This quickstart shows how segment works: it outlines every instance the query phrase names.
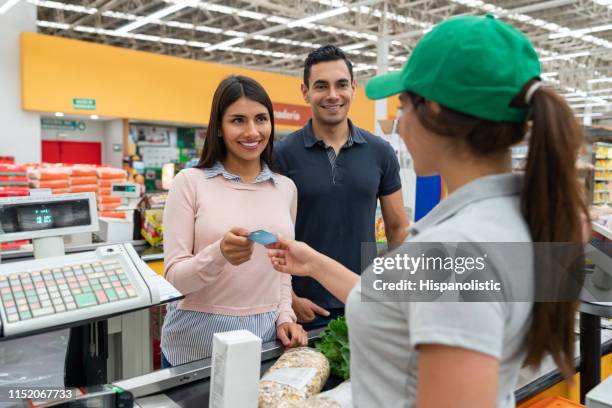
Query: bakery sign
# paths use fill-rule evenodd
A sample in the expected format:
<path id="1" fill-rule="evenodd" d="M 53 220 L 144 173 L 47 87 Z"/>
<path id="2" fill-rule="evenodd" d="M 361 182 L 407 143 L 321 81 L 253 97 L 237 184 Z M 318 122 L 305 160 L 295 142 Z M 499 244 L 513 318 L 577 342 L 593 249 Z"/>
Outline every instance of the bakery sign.
<path id="1" fill-rule="evenodd" d="M 273 102 L 275 124 L 299 126 L 300 127 L 305 125 L 312 116 L 311 110 L 309 106 L 280 103 Z"/>

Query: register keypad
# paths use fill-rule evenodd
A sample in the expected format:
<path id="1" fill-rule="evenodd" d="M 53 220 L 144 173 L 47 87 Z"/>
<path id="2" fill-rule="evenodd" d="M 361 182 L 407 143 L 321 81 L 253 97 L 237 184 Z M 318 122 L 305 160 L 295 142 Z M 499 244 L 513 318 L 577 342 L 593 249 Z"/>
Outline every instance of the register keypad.
<path id="1" fill-rule="evenodd" d="M 9 323 L 35 318 L 122 300 L 136 297 L 137 293 L 122 268 L 119 262 L 112 260 L 98 262 L 84 263 L 26 273 L 16 273 L 0 276 L 0 297 Z"/>

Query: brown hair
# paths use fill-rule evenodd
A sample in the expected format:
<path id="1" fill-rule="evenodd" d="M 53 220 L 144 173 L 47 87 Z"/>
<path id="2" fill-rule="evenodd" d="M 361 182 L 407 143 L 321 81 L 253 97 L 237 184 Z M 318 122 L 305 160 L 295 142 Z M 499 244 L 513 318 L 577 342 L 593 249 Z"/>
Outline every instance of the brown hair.
<path id="1" fill-rule="evenodd" d="M 575 164 L 578 152 L 584 140 L 584 134 L 570 107 L 557 93 L 550 89 L 542 87 L 534 92 L 530 106 L 531 125 L 528 156 L 521 196 L 521 209 L 529 228 L 533 242 L 583 242 L 582 223 L 589 219 L 587 207 L 582 197 Z M 438 135 L 462 139 L 474 154 L 481 156 L 498 153 L 521 141 L 525 136 L 528 127 L 526 122 L 492 122 L 461 113 L 442 106 L 438 114 L 432 113 L 423 97 L 408 92 L 404 95 L 411 101 L 418 119 L 426 129 Z M 574 320 L 578 302 L 534 302 L 531 325 L 526 341 L 526 365 L 538 366 L 546 354 L 550 353 L 563 374 L 569 379 L 574 371 Z M 556 278 L 555 287 L 560 291 L 575 293 L 576 287 L 581 286 L 584 278 L 584 255 L 582 245 L 572 245 L 574 252 L 568 255 L 574 275 L 564 275 Z M 510 106 L 528 107 L 524 100 L 526 91 L 533 84 L 534 80 L 527 83 Z M 536 279 L 536 294 L 548 289 L 541 287 L 546 284 Z M 538 272 L 538 257 L 536 257 L 534 271 Z"/>
<path id="2" fill-rule="evenodd" d="M 255 80 L 246 76 L 232 75 L 222 80 L 214 93 L 209 121 L 205 139 L 205 142 L 200 160 L 196 166 L 198 168 L 210 168 L 218 161 L 222 160 L 226 157 L 227 151 L 222 135 L 221 130 L 222 119 L 228 107 L 242 97 L 244 97 L 264 105 L 268 111 L 271 124 L 271 134 L 269 138 L 267 146 L 261 155 L 261 160 L 268 165 L 271 171 L 277 172 L 272 158 L 274 134 L 274 115 L 272 103 L 264 88 Z"/>

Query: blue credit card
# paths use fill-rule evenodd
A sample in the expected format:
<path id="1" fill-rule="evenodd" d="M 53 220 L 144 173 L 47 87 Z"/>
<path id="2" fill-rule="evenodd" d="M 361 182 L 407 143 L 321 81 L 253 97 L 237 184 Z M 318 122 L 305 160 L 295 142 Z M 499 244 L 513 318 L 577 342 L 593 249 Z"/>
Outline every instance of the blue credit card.
<path id="1" fill-rule="evenodd" d="M 277 237 L 273 234 L 264 230 L 258 230 L 250 233 L 247 237 L 247 239 L 251 240 L 258 243 L 262 245 L 268 245 L 277 242 Z"/>

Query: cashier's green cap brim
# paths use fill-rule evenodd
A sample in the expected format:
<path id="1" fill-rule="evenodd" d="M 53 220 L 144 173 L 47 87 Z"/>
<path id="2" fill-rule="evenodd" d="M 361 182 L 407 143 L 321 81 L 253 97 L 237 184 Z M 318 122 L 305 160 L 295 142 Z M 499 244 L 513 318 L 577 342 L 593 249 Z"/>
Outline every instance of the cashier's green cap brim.
<path id="1" fill-rule="evenodd" d="M 374 77 L 366 84 L 366 95 L 371 99 L 380 99 L 406 91 L 412 92 L 441 105 L 466 114 L 491 121 L 521 122 L 526 120 L 529 109 L 510 106 L 511 101 L 517 96 L 528 81 L 535 78 L 540 78 L 541 70 L 538 56 L 527 37 L 510 25 L 496 19 L 491 14 L 483 17 L 473 16 L 460 16 L 450 18 L 438 24 L 419 41 L 402 70 Z"/>

